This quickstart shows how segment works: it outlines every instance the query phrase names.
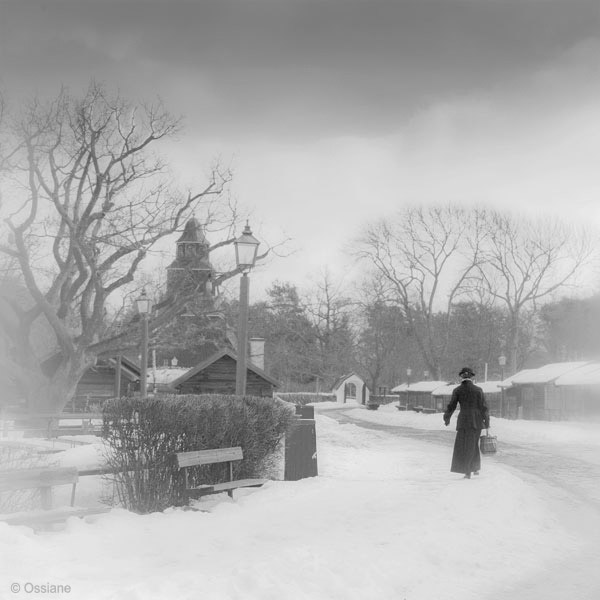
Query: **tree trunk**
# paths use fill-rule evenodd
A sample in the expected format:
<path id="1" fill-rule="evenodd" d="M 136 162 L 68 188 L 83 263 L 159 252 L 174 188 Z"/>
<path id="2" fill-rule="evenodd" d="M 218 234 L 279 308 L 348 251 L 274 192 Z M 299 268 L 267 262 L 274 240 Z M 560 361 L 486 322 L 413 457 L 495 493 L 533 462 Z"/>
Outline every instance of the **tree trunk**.
<path id="1" fill-rule="evenodd" d="M 28 413 L 49 413 L 60 414 L 75 395 L 78 383 L 87 369 L 94 363 L 84 358 L 76 357 L 69 359 L 65 359 L 61 362 L 53 375 L 46 378 L 41 376 L 28 382 L 26 393 Z"/>
<path id="2" fill-rule="evenodd" d="M 518 363 L 519 337 L 520 333 L 519 328 L 519 313 L 514 313 L 511 317 L 508 344 L 508 360 L 507 362 L 509 370 L 508 375 L 514 375 L 518 369 Z"/>

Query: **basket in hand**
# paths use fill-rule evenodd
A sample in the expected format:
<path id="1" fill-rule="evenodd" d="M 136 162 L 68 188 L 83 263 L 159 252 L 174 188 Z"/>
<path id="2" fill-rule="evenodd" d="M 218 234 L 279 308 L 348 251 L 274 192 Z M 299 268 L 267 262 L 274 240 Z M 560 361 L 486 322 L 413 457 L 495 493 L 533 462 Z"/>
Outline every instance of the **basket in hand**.
<path id="1" fill-rule="evenodd" d="M 489 434 L 489 431 L 486 430 L 486 434 L 481 436 L 480 437 L 480 450 L 482 454 L 491 454 L 497 452 L 497 437 Z"/>

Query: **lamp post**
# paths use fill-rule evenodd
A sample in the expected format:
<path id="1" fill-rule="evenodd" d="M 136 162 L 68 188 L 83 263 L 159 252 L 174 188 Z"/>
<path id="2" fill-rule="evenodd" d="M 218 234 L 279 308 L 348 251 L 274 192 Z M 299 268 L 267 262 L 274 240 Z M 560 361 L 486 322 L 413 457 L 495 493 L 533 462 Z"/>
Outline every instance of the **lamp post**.
<path id="1" fill-rule="evenodd" d="M 236 395 L 245 395 L 246 389 L 247 337 L 249 293 L 249 280 L 248 273 L 255 264 L 259 242 L 253 235 L 248 223 L 246 225 L 241 236 L 235 240 L 236 263 L 243 273 L 240 282 L 239 318 L 238 327 L 238 342 L 236 372 Z"/>
<path id="2" fill-rule="evenodd" d="M 502 354 L 499 356 L 498 360 L 501 371 L 501 381 L 503 381 L 505 374 L 506 356 Z M 501 417 L 503 416 L 504 408 L 504 388 L 502 385 L 501 390 L 501 397 L 499 415 Z"/>
<path id="3" fill-rule="evenodd" d="M 148 318 L 152 308 L 152 300 L 148 298 L 144 289 L 141 295 L 136 301 L 137 310 L 141 318 L 141 359 L 140 382 L 140 397 L 145 400 L 147 396 L 147 375 L 148 353 Z"/>

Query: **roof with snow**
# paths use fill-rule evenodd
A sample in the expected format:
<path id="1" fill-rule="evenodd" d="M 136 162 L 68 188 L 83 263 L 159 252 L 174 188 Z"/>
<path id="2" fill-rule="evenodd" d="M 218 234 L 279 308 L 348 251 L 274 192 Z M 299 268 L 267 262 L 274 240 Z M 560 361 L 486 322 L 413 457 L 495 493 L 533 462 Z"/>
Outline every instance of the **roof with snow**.
<path id="1" fill-rule="evenodd" d="M 571 362 L 551 363 L 536 369 L 527 369 L 519 372 L 501 382 L 501 387 L 510 387 L 514 385 L 545 383 L 549 383 L 568 373 L 584 366 L 589 363 L 581 361 L 579 362 Z"/>
<path id="2" fill-rule="evenodd" d="M 600 385 L 600 363 L 590 363 L 569 372 L 557 378 L 554 383 L 558 386 L 598 385 Z"/>
<path id="3" fill-rule="evenodd" d="M 421 381 L 409 384 L 408 383 L 404 383 L 392 388 L 391 393 L 415 392 L 432 392 L 437 389 L 448 384 L 448 381 L 431 381 L 427 380 L 425 381 Z"/>
<path id="4" fill-rule="evenodd" d="M 180 377 L 188 371 L 190 367 L 158 367 L 157 369 L 148 369 L 148 379 L 155 382 L 157 384 L 169 384 Z"/>
<path id="5" fill-rule="evenodd" d="M 500 393 L 502 390 L 500 386 L 501 381 L 487 381 L 483 382 L 475 381 L 474 383 L 483 390 L 484 394 Z M 432 391 L 432 395 L 437 396 L 450 396 L 455 388 L 458 387 L 459 383 L 451 383 L 444 386 L 438 388 Z"/>

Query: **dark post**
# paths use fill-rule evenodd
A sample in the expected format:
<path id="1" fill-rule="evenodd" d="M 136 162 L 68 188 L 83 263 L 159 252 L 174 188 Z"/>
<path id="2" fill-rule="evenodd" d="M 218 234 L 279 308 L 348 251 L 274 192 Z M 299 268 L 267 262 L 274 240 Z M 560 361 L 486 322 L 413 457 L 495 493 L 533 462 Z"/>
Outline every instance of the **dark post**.
<path id="1" fill-rule="evenodd" d="M 248 312 L 249 294 L 249 278 L 246 272 L 243 272 L 240 282 L 240 291 L 238 337 L 237 359 L 236 372 L 236 395 L 245 395 L 246 391 L 246 368 Z"/>

